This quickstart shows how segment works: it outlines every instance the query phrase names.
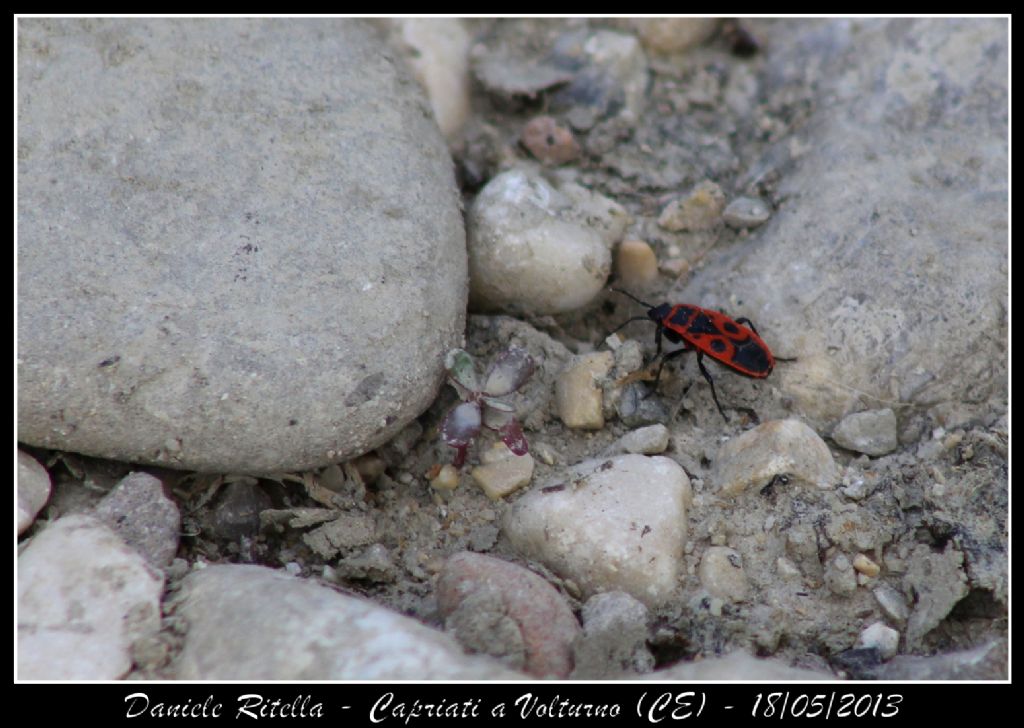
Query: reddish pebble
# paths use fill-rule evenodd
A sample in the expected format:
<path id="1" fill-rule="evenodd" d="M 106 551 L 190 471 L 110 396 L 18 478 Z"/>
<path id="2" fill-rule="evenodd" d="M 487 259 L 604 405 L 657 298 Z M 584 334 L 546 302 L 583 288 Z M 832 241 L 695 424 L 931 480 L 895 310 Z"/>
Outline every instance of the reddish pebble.
<path id="1" fill-rule="evenodd" d="M 518 626 L 525 652 L 524 670 L 537 677 L 565 678 L 573 668 L 573 643 L 581 629 L 569 605 L 554 587 L 538 575 L 524 568 L 497 558 L 471 552 L 462 552 L 449 558 L 438 580 L 437 597 L 440 612 L 450 623 L 457 620 L 447 619 L 463 609 L 479 610 L 486 604 L 501 612 L 488 618 L 510 618 Z"/>
<path id="2" fill-rule="evenodd" d="M 546 164 L 564 164 L 577 158 L 580 154 L 580 147 L 570 130 L 558 124 L 556 120 L 549 116 L 539 116 L 528 122 L 524 128 L 521 139 L 523 144 L 535 158 Z"/>

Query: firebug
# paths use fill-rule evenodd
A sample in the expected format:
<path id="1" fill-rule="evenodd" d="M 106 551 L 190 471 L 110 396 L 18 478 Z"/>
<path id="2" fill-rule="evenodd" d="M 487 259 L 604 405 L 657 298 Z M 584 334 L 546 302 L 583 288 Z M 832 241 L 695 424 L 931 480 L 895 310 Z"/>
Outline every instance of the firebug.
<path id="1" fill-rule="evenodd" d="M 646 316 L 631 318 L 615 329 L 613 333 L 632 321 L 651 320 L 658 326 L 655 335 L 657 350 L 655 358 L 661 357 L 654 385 L 656 390 L 665 361 L 692 350 L 697 352 L 697 361 L 701 373 L 710 386 L 713 399 L 721 415 L 728 421 L 715 392 L 714 381 L 703 362 L 705 355 L 743 376 L 759 379 L 767 378 L 774 369 L 775 358 L 766 344 L 758 334 L 752 322 L 746 318 L 733 319 L 722 313 L 694 305 L 662 303 L 655 306 L 642 301 L 626 291 L 613 288 L 611 290 L 627 296 L 648 309 Z M 662 355 L 662 341 L 663 337 L 673 344 L 683 344 L 683 348 Z"/>

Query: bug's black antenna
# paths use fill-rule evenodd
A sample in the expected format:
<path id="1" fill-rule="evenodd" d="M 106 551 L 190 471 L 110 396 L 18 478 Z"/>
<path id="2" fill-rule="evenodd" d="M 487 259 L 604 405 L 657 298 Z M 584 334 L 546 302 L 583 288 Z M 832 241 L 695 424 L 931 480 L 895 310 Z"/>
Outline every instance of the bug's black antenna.
<path id="1" fill-rule="evenodd" d="M 650 322 L 652 320 L 647 316 L 640 316 L 631 318 L 624 322 L 606 335 L 605 338 L 614 334 L 627 325 L 632 322 L 637 321 L 646 321 Z"/>
<path id="2" fill-rule="evenodd" d="M 648 308 L 654 308 L 649 304 L 642 301 L 630 293 L 624 290 L 613 287 L 610 287 L 610 290 L 627 296 L 636 302 Z"/>

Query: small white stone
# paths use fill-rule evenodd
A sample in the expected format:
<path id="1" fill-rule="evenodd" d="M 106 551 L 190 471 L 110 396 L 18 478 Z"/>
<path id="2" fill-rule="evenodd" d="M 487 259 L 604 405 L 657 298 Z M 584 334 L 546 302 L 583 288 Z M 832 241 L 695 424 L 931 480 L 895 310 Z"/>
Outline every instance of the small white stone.
<path id="1" fill-rule="evenodd" d="M 519 456 L 511 452 L 503 442 L 496 442 L 492 447 L 481 454 L 481 465 L 471 470 L 471 475 L 488 497 L 495 500 L 505 497 L 528 484 L 532 478 L 535 462 L 529 453 Z"/>
<path id="2" fill-rule="evenodd" d="M 880 566 L 863 554 L 857 554 L 854 558 L 853 563 L 853 567 L 862 574 L 868 577 L 876 577 L 880 572 Z"/>
<path id="3" fill-rule="evenodd" d="M 459 474 L 457 469 L 451 464 L 444 464 L 439 470 L 436 476 L 430 480 L 430 484 L 434 489 L 439 490 L 452 491 L 458 486 L 459 480 Z"/>
<path id="4" fill-rule="evenodd" d="M 604 427 L 603 404 L 603 390 L 597 383 L 608 375 L 614 362 L 614 355 L 607 351 L 600 351 L 574 357 L 556 380 L 556 406 L 560 417 L 565 425 L 572 428 L 587 429 L 600 429 Z"/>
<path id="5" fill-rule="evenodd" d="M 748 598 L 750 591 L 749 581 L 743 569 L 741 556 L 735 550 L 725 547 L 710 547 L 704 551 L 699 570 L 699 577 L 704 588 L 712 595 L 728 602 L 741 602 Z"/>
<path id="6" fill-rule="evenodd" d="M 547 442 L 537 442 L 535 443 L 531 443 L 531 451 L 545 464 L 550 466 L 555 464 L 557 457 L 557 452 Z"/>
<path id="7" fill-rule="evenodd" d="M 722 214 L 723 221 L 732 228 L 743 229 L 756 227 L 767 221 L 771 215 L 768 207 L 762 200 L 746 197 L 739 197 L 730 202 Z"/>
<path id="8" fill-rule="evenodd" d="M 785 475 L 796 481 L 808 483 L 819 488 L 831 488 L 838 480 L 837 468 L 828 447 L 814 431 L 800 420 L 789 419 L 766 422 L 726 442 L 718 451 L 711 477 L 724 497 L 735 497 L 749 489 L 765 487 L 775 476 Z"/>
<path id="9" fill-rule="evenodd" d="M 625 592 L 616 591 L 597 594 L 588 600 L 581 610 L 584 638 L 577 641 L 575 651 L 576 671 L 572 674 L 571 679 L 610 679 L 621 678 L 623 672 L 646 673 L 653 669 L 654 659 L 647 646 L 650 615 L 648 609 L 640 602 Z"/>
<path id="10" fill-rule="evenodd" d="M 615 360 L 616 376 L 624 376 L 640 369 L 643 365 L 643 352 L 640 343 L 635 340 L 631 339 L 621 343 L 621 345 L 614 348 Z"/>
<path id="11" fill-rule="evenodd" d="M 441 132 L 446 138 L 451 139 L 470 115 L 470 82 L 468 57 L 471 39 L 461 20 L 454 18 L 405 18 L 391 21 L 394 25 L 399 47 L 417 80 L 425 90 Z"/>
<path id="12" fill-rule="evenodd" d="M 673 681 L 690 682 L 702 680 L 715 681 L 766 681 L 770 682 L 789 681 L 807 682 L 812 681 L 835 680 L 835 676 L 827 672 L 791 667 L 783 660 L 773 658 L 761 659 L 742 651 L 736 651 L 726 656 L 688 662 L 683 660 L 671 667 L 646 676 L 653 681 Z"/>
<path id="13" fill-rule="evenodd" d="M 581 58 L 586 68 L 607 79 L 604 83 L 614 86 L 621 101 L 621 107 L 615 116 L 626 121 L 636 121 L 642 115 L 648 96 L 648 62 L 641 43 L 633 34 L 601 29 L 594 32 L 582 43 Z"/>
<path id="14" fill-rule="evenodd" d="M 629 288 L 646 285 L 658 277 L 658 261 L 655 252 L 645 240 L 629 239 L 622 242 L 617 249 L 616 258 L 616 268 L 622 286 Z"/>
<path id="15" fill-rule="evenodd" d="M 897 419 L 892 409 L 885 409 L 860 412 L 847 415 L 834 429 L 832 437 L 841 447 L 872 456 L 881 456 L 894 451 L 898 446 Z"/>
<path id="16" fill-rule="evenodd" d="M 874 589 L 873 593 L 879 605 L 887 617 L 895 622 L 902 624 L 908 619 L 910 613 L 906 601 L 902 595 L 892 587 L 886 585 L 882 585 Z"/>
<path id="17" fill-rule="evenodd" d="M 881 622 L 875 622 L 860 633 L 855 647 L 868 649 L 873 648 L 877 650 L 882 658 L 886 660 L 890 659 L 897 654 L 900 636 L 899 632 Z"/>
<path id="18" fill-rule="evenodd" d="M 614 452 L 622 452 L 646 454 L 660 454 L 666 450 L 669 442 L 669 430 L 661 423 L 637 429 L 625 434 L 611 447 Z"/>

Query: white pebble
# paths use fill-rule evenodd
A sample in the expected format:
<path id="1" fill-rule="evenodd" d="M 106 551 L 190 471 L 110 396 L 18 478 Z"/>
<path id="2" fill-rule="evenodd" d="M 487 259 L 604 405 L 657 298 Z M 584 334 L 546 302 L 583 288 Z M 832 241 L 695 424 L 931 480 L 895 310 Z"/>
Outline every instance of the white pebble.
<path id="1" fill-rule="evenodd" d="M 436 476 L 430 480 L 430 484 L 434 489 L 439 490 L 452 491 L 458 486 L 459 480 L 459 474 L 457 469 L 451 464 L 445 464 L 440 467 Z"/>
<path id="2" fill-rule="evenodd" d="M 730 440 L 720 447 L 715 460 L 712 478 L 722 496 L 735 497 L 748 489 L 765 487 L 776 476 L 788 476 L 792 481 L 808 483 L 822 489 L 831 488 L 838 480 L 838 472 L 829 448 L 814 431 L 798 419 L 786 419 L 766 422 Z"/>
<path id="3" fill-rule="evenodd" d="M 571 679 L 611 679 L 622 678 L 624 673 L 647 673 L 653 668 L 654 658 L 647 646 L 648 630 L 650 615 L 646 607 L 640 602 L 624 592 L 615 591 L 598 594 L 586 601 L 581 611 L 584 636 L 576 642 L 575 659 L 575 670 Z"/>
<path id="4" fill-rule="evenodd" d="M 713 596 L 728 602 L 741 602 L 748 598 L 750 591 L 750 584 L 742 565 L 742 560 L 738 552 L 730 548 L 718 546 L 706 549 L 701 560 L 699 575 L 702 585 Z"/>
<path id="5" fill-rule="evenodd" d="M 880 566 L 865 555 L 863 554 L 857 554 L 854 558 L 853 563 L 853 567 L 860 573 L 868 577 L 876 577 L 880 572 Z"/>
<path id="6" fill-rule="evenodd" d="M 855 646 L 859 648 L 876 649 L 884 660 L 890 659 L 897 654 L 900 636 L 898 631 L 880 622 L 875 622 L 860 633 Z"/>
<path id="7" fill-rule="evenodd" d="M 622 436 L 611 448 L 613 452 L 622 452 L 646 454 L 660 454 L 666 450 L 669 442 L 669 431 L 663 424 L 656 424 L 634 430 Z"/>
<path id="8" fill-rule="evenodd" d="M 808 682 L 813 681 L 834 680 L 835 676 L 827 672 L 794 667 L 790 667 L 786 661 L 778 658 L 757 658 L 743 651 L 735 651 L 726 656 L 709 658 L 697 661 L 680 661 L 671 667 L 653 673 L 647 677 L 652 680 L 690 682 L 703 680 L 712 681 L 765 681 L 769 682 L 790 681 Z"/>
<path id="9" fill-rule="evenodd" d="M 622 590 L 651 607 L 671 598 L 682 563 L 682 551 L 686 538 L 686 511 L 692 497 L 688 476 L 678 464 L 668 458 L 625 455 L 607 459 L 588 460 L 568 470 L 548 487 L 536 487 L 514 503 L 504 516 L 503 530 L 515 548 L 527 557 L 542 562 L 561 576 L 571 578 L 587 597 L 602 591 Z"/>
<path id="10" fill-rule="evenodd" d="M 442 134 L 450 140 L 460 128 L 470 114 L 470 81 L 468 57 L 471 39 L 462 22 L 455 18 L 405 18 L 393 20 L 400 47 L 414 75 L 424 89 Z"/>
<path id="11" fill-rule="evenodd" d="M 482 189 L 467 213 L 467 241 L 470 265 L 471 305 L 474 309 L 515 313 L 554 314 L 576 310 L 587 304 L 603 289 L 611 268 L 611 246 L 620 238 L 629 217 L 623 208 L 610 200 L 570 182 L 557 185 L 532 169 L 518 168 L 499 174 Z"/>
<path id="12" fill-rule="evenodd" d="M 833 440 L 843 448 L 873 456 L 880 456 L 894 451 L 898 447 L 897 419 L 892 409 L 883 409 L 855 413 L 848 415 L 837 425 L 832 434 Z"/>
<path id="13" fill-rule="evenodd" d="M 649 244 L 642 240 L 631 239 L 622 241 L 617 250 L 616 257 L 616 269 L 622 286 L 629 288 L 642 286 L 655 280 L 658 275 L 658 262 L 656 254 Z"/>
<path id="14" fill-rule="evenodd" d="M 556 406 L 560 417 L 565 425 L 572 428 L 597 430 L 604 427 L 603 404 L 603 390 L 598 384 L 610 371 L 614 362 L 614 355 L 608 351 L 600 351 L 574 357 L 556 379 Z"/>
<path id="15" fill-rule="evenodd" d="M 529 484 L 534 471 L 534 460 L 529 453 L 519 456 L 511 452 L 503 442 L 496 442 L 492 447 L 481 454 L 481 465 L 471 470 L 471 475 L 487 496 L 493 500 L 502 498 Z"/>
<path id="16" fill-rule="evenodd" d="M 801 578 L 801 573 L 798 567 L 790 560 L 784 557 L 779 557 L 776 561 L 776 571 L 779 577 L 786 580 L 795 580 Z"/>
<path id="17" fill-rule="evenodd" d="M 730 202 L 721 215 L 723 220 L 730 227 L 741 229 L 757 227 L 767 221 L 771 215 L 768 207 L 762 200 L 746 197 L 739 197 Z"/>

